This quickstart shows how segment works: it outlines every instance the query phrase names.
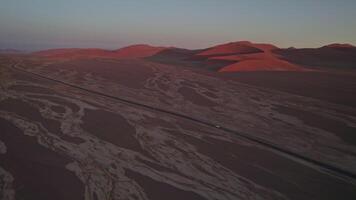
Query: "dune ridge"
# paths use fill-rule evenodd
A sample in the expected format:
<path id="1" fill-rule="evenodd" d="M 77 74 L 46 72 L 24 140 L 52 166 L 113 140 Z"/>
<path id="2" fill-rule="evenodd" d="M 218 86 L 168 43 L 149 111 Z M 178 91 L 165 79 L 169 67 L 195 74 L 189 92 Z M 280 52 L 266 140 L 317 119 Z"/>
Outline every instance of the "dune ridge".
<path id="1" fill-rule="evenodd" d="M 145 44 L 132 45 L 115 50 L 108 50 L 96 48 L 85 48 L 51 49 L 42 51 L 34 52 L 33 55 L 55 59 L 79 59 L 102 58 L 125 59 L 132 59 L 147 58 L 157 62 L 161 62 L 178 66 L 186 66 L 195 67 L 222 72 L 257 71 L 299 71 L 314 70 L 321 67 L 353 67 L 356 60 L 356 47 L 350 44 L 335 43 L 316 48 L 280 48 L 272 44 L 262 43 L 255 43 L 248 41 L 238 41 L 213 46 L 205 49 L 195 50 L 182 49 L 174 47 L 168 47 L 152 46 Z"/>

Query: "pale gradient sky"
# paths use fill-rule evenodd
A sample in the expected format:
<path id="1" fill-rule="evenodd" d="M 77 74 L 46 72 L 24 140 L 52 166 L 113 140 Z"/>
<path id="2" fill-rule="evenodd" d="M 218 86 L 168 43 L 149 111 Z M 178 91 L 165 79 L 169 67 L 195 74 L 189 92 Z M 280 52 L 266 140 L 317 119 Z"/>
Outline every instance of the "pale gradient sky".
<path id="1" fill-rule="evenodd" d="M 153 45 L 174 46 L 189 48 L 200 48 L 231 41 L 248 40 L 259 42 L 273 43 L 281 47 L 316 47 L 326 44 L 335 42 L 356 44 L 356 0 L 175 0 L 126 0 L 2 0 L 0 4 L 0 48 L 13 48 L 29 50 L 34 50 L 50 48 L 79 47 L 93 47 L 115 49 L 131 44 L 144 43 Z"/>

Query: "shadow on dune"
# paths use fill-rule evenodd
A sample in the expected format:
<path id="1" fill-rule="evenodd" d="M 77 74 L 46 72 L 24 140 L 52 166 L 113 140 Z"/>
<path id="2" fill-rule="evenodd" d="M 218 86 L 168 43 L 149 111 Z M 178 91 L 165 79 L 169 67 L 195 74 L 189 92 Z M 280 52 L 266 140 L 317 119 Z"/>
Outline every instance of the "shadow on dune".
<path id="1" fill-rule="evenodd" d="M 196 53 L 197 54 L 203 51 L 204 50 L 191 50 L 176 48 L 171 48 L 162 51 L 152 56 L 145 58 L 147 60 L 164 64 L 167 64 L 175 66 L 181 66 L 186 67 L 199 68 L 213 71 L 217 71 L 227 65 L 234 63 L 235 62 L 229 61 L 216 61 L 208 60 L 207 57 L 201 56 L 196 56 Z"/>

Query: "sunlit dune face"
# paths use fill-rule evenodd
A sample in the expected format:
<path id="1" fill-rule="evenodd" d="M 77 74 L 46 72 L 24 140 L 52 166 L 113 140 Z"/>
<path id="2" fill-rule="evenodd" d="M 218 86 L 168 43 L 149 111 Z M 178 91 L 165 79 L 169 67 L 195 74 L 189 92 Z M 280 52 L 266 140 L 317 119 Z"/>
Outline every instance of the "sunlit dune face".
<path id="1" fill-rule="evenodd" d="M 216 46 L 209 49 L 198 54 L 200 56 L 204 56 L 208 57 L 208 60 L 217 61 L 230 61 L 236 63 L 229 64 L 219 70 L 219 72 L 225 72 L 248 71 L 300 71 L 305 70 L 300 66 L 281 59 L 278 55 L 274 54 L 273 50 L 279 49 L 273 45 L 267 44 L 256 44 L 249 42 L 235 42 Z"/>
<path id="2" fill-rule="evenodd" d="M 276 59 L 270 58 L 272 59 L 251 60 L 247 60 L 235 63 L 225 67 L 220 70 L 220 72 L 243 71 L 303 71 L 304 69 L 298 65 L 292 64 L 288 62 L 283 60 Z"/>

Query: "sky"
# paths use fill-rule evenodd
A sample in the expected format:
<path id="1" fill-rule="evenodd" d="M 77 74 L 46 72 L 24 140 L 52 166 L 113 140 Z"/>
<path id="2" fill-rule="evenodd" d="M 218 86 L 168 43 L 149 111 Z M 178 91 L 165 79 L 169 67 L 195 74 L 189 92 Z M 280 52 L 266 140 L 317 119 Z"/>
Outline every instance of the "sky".
<path id="1" fill-rule="evenodd" d="M 192 49 L 208 47 L 212 45 L 234 41 L 247 40 L 257 42 L 272 43 L 280 47 L 317 47 L 331 43 L 347 43 L 356 44 L 356 0 L 174 0 L 50 0 L 1 0 L 0 7 L 0 48 L 10 48 L 26 50 L 35 50 L 53 48 L 86 47 L 114 49 L 133 44 L 148 44 L 160 46 L 173 46 Z"/>

